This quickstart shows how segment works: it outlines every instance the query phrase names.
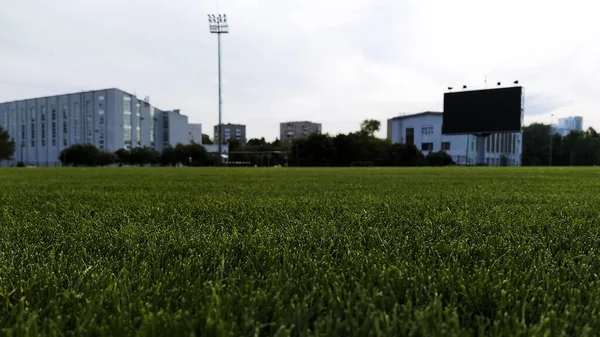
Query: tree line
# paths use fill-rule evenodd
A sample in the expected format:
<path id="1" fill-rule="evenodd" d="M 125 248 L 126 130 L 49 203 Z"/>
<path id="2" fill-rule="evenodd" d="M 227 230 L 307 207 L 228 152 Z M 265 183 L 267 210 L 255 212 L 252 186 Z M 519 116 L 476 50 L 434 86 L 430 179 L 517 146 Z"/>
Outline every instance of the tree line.
<path id="1" fill-rule="evenodd" d="M 305 138 L 295 139 L 291 141 L 276 140 L 270 143 L 263 138 L 259 139 L 251 139 L 243 146 L 236 140 L 229 142 L 229 161 L 243 163 L 250 165 L 268 165 L 272 164 L 296 166 L 444 166 L 452 164 L 452 157 L 443 151 L 424 154 L 413 144 L 393 144 L 388 140 L 375 137 L 375 133 L 380 130 L 380 122 L 375 120 L 364 120 L 359 131 L 334 136 L 314 133 Z"/>
<path id="2" fill-rule="evenodd" d="M 214 165 L 216 162 L 216 158 L 211 157 L 203 146 L 199 144 L 194 143 L 190 144 L 178 144 L 174 147 L 165 147 L 161 153 L 151 147 L 137 147 L 130 150 L 120 149 L 112 153 L 99 149 L 92 145 L 87 144 L 83 145 L 77 144 L 64 149 L 60 154 L 59 159 L 64 166 L 104 166 L 116 164 L 120 166 L 126 165 L 135 166 L 144 166 L 148 165 L 155 166 L 201 166 Z"/>
<path id="3" fill-rule="evenodd" d="M 524 166 L 585 166 L 600 165 L 600 135 L 591 127 L 585 131 L 572 131 L 568 134 L 564 136 L 552 133 L 550 125 L 535 123 L 524 128 L 523 135 L 523 149 L 522 162 Z"/>
<path id="4" fill-rule="evenodd" d="M 374 137 L 381 125 L 375 120 L 364 120 L 359 131 L 333 136 L 326 134 L 312 134 L 305 138 L 286 141 L 276 140 L 268 143 L 264 138 L 249 140 L 244 146 L 237 140 L 229 141 L 229 164 L 256 166 L 286 165 L 293 166 L 444 166 L 453 164 L 451 157 L 445 151 L 422 153 L 414 144 L 393 144 L 388 140 Z M 572 131 L 568 135 L 552 134 L 550 125 L 536 123 L 523 128 L 523 141 L 522 164 L 526 166 L 567 166 L 600 165 L 600 136 L 592 127 L 585 131 Z M 161 166 L 212 166 L 218 164 L 218 157 L 214 154 L 209 154 L 201 144 L 178 144 L 174 147 L 167 147 L 161 153 L 150 147 L 139 147 L 129 150 L 121 149 L 113 153 L 102 150 L 88 144 L 77 144 L 65 149 L 60 153 L 59 159 L 64 166 L 148 165 Z M 0 161 L 12 159 L 15 149 L 15 142 L 0 125 Z M 203 143 L 212 144 L 208 135 L 203 135 Z"/>

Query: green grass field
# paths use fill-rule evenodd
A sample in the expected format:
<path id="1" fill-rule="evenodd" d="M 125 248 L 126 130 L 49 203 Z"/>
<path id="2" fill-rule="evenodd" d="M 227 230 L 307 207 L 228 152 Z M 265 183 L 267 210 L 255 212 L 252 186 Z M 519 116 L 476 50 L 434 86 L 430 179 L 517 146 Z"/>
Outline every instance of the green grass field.
<path id="1" fill-rule="evenodd" d="M 219 169 L 106 168 L 102 169 L 26 169 L 0 169 L 0 326 L 6 335 L 183 336 L 361 336 L 578 335 L 596 335 L 600 326 L 600 169 L 469 168 Z"/>

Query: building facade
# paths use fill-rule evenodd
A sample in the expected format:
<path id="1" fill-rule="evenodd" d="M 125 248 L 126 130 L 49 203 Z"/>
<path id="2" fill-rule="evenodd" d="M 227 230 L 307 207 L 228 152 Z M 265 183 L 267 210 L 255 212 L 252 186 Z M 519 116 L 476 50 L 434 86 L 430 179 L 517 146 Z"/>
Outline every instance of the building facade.
<path id="1" fill-rule="evenodd" d="M 191 143 L 193 142 L 198 144 L 202 144 L 202 126 L 203 125 L 199 124 L 192 123 L 188 125 L 189 141 Z"/>
<path id="2" fill-rule="evenodd" d="M 319 123 L 315 123 L 308 121 L 292 121 L 280 123 L 280 141 L 291 141 L 295 139 L 308 137 L 312 133 L 322 133 L 322 125 Z"/>
<path id="3" fill-rule="evenodd" d="M 227 124 L 222 124 L 221 130 L 222 132 L 222 137 L 219 137 L 218 132 L 218 125 L 214 125 L 214 143 L 218 144 L 219 139 L 223 139 L 223 144 L 228 143 L 229 140 L 235 139 L 239 140 L 242 145 L 246 144 L 247 140 L 246 137 L 246 126 L 241 124 L 233 124 L 229 123 Z"/>
<path id="4" fill-rule="evenodd" d="M 112 152 L 123 148 L 128 149 L 141 146 L 149 146 L 161 151 L 165 145 L 173 146 L 179 142 L 188 144 L 189 136 L 184 130 L 188 129 L 187 116 L 181 115 L 178 110 L 166 111 L 154 107 L 146 100 L 142 100 L 133 95 L 115 88 L 100 90 L 36 98 L 0 103 L 0 123 L 9 133 L 16 143 L 12 164 L 23 161 L 26 165 L 45 166 L 60 166 L 59 155 L 62 150 L 74 144 L 91 144 L 101 149 Z"/>
<path id="5" fill-rule="evenodd" d="M 425 154 L 442 150 L 448 153 L 458 165 L 475 165 L 477 154 L 476 136 L 472 135 L 442 135 L 442 122 L 443 112 L 427 112 L 396 117 L 388 120 L 387 135 L 389 140 L 393 143 L 404 143 L 413 144 Z M 490 166 L 521 166 L 522 132 L 517 133 L 509 133 L 491 134 L 485 141 L 486 152 L 485 156 L 486 164 Z"/>
<path id="6" fill-rule="evenodd" d="M 579 116 L 571 116 L 573 117 L 559 118 L 557 124 L 552 126 L 553 132 L 564 136 L 568 135 L 572 131 L 583 131 L 583 117 Z"/>

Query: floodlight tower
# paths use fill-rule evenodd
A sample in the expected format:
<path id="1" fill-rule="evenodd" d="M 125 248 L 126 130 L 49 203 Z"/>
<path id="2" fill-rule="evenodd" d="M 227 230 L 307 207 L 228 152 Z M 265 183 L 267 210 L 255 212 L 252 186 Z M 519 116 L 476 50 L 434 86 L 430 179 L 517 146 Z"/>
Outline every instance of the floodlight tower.
<path id="1" fill-rule="evenodd" d="M 222 100 L 221 77 L 221 34 L 228 34 L 228 30 L 229 30 L 227 21 L 226 14 L 208 14 L 208 19 L 209 23 L 210 33 L 217 34 L 218 40 L 218 125 L 217 129 L 218 137 L 218 152 L 219 164 L 222 165 Z"/>

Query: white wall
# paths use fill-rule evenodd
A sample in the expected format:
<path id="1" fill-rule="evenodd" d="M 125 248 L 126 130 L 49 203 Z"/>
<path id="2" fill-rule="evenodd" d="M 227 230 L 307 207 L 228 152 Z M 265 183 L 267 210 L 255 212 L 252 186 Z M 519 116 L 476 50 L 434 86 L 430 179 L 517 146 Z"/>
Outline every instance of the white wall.
<path id="1" fill-rule="evenodd" d="M 199 144 L 202 144 L 202 124 L 189 124 L 188 126 L 189 142 L 191 143 L 192 141 Z"/>
<path id="2" fill-rule="evenodd" d="M 439 114 L 421 114 L 413 117 L 409 116 L 395 120 L 391 119 L 391 141 L 394 143 L 406 143 L 406 129 L 410 128 L 414 128 L 414 144 L 426 155 L 429 151 L 423 150 L 423 143 L 432 143 L 433 147 L 432 151 L 435 152 L 442 150 L 442 143 L 450 142 L 450 150 L 444 149 L 454 160 L 458 165 L 464 165 L 468 162 L 469 165 L 475 165 L 477 153 L 476 146 L 476 137 L 472 135 L 442 135 L 442 113 Z M 493 134 L 486 139 L 486 163 L 491 166 L 498 166 L 502 164 L 501 157 L 506 157 L 507 165 L 512 166 L 521 166 L 522 140 L 522 133 L 502 134 Z M 433 128 L 433 132 L 429 134 L 423 132 L 423 128 Z"/>
<path id="3" fill-rule="evenodd" d="M 188 117 L 179 113 L 175 111 L 169 111 L 165 113 L 167 113 L 169 117 L 169 130 L 168 128 L 169 136 L 169 143 L 173 148 L 179 143 L 185 144 L 189 144 L 189 138 L 190 140 L 189 131 Z"/>
<path id="4" fill-rule="evenodd" d="M 406 129 L 410 128 L 414 128 L 414 143 L 420 151 L 423 143 L 433 143 L 433 147 L 432 151 L 435 152 L 442 150 L 442 143 L 450 142 L 450 150 L 445 150 L 454 160 L 457 164 L 464 165 L 468 157 L 469 164 L 474 164 L 476 157 L 476 148 L 475 137 L 464 135 L 451 135 L 453 136 L 442 135 L 442 114 L 428 114 L 412 117 L 408 116 L 399 120 L 392 120 L 392 143 L 406 143 Z M 433 127 L 433 134 L 423 134 L 423 128 Z M 430 151 L 422 151 L 426 154 Z"/>

